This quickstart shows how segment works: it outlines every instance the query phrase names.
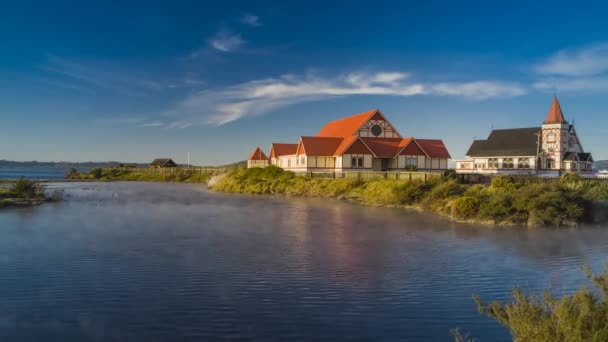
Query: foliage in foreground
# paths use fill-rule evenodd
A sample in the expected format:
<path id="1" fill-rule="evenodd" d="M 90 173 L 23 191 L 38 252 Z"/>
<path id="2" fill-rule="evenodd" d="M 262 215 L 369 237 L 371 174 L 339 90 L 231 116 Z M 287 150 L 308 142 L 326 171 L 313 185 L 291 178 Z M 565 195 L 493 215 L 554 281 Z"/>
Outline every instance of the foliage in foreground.
<path id="1" fill-rule="evenodd" d="M 447 215 L 459 221 L 476 221 L 500 224 L 518 224 L 556 226 L 571 225 L 592 220 L 593 212 L 591 205 L 593 201 L 608 201 L 608 182 L 585 180 L 575 175 L 568 175 L 559 180 L 544 180 L 533 182 L 529 180 L 503 176 L 494 178 L 490 185 L 466 185 L 451 177 L 424 181 L 339 179 L 324 179 L 301 177 L 277 167 L 272 166 L 267 168 L 235 169 L 212 187 L 217 191 L 256 194 L 274 194 L 297 196 L 344 198 L 360 203 L 383 206 L 411 206 Z"/>
<path id="2" fill-rule="evenodd" d="M 510 332 L 514 341 L 522 341 L 539 342 L 544 341 L 593 342 L 608 341 L 608 264 L 600 275 L 594 275 L 589 266 L 584 269 L 588 278 L 592 283 L 596 291 L 592 291 L 588 288 L 583 288 L 571 295 L 565 295 L 559 298 L 546 291 L 541 297 L 531 295 L 526 297 L 521 290 L 513 290 L 513 301 L 509 303 L 494 302 L 489 304 L 483 304 L 479 297 L 474 297 L 480 312 L 495 320 L 507 328 Z M 462 336 L 456 330 L 454 334 L 457 341 L 463 341 Z"/>

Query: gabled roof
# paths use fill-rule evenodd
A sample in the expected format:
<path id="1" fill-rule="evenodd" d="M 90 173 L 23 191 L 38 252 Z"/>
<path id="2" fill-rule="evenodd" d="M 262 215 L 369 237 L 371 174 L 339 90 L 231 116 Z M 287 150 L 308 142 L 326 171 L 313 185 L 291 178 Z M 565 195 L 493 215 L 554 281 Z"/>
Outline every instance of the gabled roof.
<path id="1" fill-rule="evenodd" d="M 345 137 L 354 135 L 360 128 L 362 126 L 376 114 L 379 113 L 379 109 L 372 109 L 372 110 L 344 118 L 329 122 L 317 133 L 316 137 Z"/>
<path id="2" fill-rule="evenodd" d="M 298 147 L 298 144 L 283 143 L 272 143 L 271 145 L 270 154 L 270 158 L 275 158 L 286 155 L 295 155 Z"/>
<path id="3" fill-rule="evenodd" d="M 434 139 L 415 139 L 415 141 L 427 155 L 431 158 L 446 158 L 451 159 L 451 155 L 449 153 L 442 140 Z"/>
<path id="4" fill-rule="evenodd" d="M 369 148 L 377 158 L 392 158 L 396 156 L 401 150 L 405 145 L 402 145 L 402 142 L 406 139 L 394 138 L 380 138 L 362 137 L 361 139 Z"/>
<path id="5" fill-rule="evenodd" d="M 248 160 L 268 160 L 268 158 L 261 149 L 260 147 L 257 147 L 252 153 L 249 157 Z"/>
<path id="6" fill-rule="evenodd" d="M 301 137 L 300 144 L 302 153 L 311 156 L 334 156 L 336 152 L 342 143 L 345 138 L 339 137 Z"/>
<path id="7" fill-rule="evenodd" d="M 475 140 L 466 154 L 466 156 L 473 157 L 486 157 L 509 156 L 536 156 L 537 150 L 538 135 L 541 131 L 541 127 L 532 127 L 530 128 L 506 129 L 492 131 L 487 140 Z"/>
<path id="8" fill-rule="evenodd" d="M 359 140 L 359 136 L 350 136 L 344 138 L 336 150 L 334 154 L 334 156 L 336 156 L 344 154 L 355 142 Z M 370 149 L 366 147 L 366 148 L 370 153 L 372 152 L 368 150 Z"/>
<path id="9" fill-rule="evenodd" d="M 566 123 L 562 110 L 558 100 L 556 96 L 554 96 L 554 98 L 546 119 L 544 123 L 546 124 L 563 123 L 561 124 Z"/>
<path id="10" fill-rule="evenodd" d="M 567 152 L 564 156 L 564 161 L 581 161 L 585 162 L 588 161 L 592 161 L 591 154 L 592 153 L 583 153 Z"/>
<path id="11" fill-rule="evenodd" d="M 163 167 L 166 165 L 171 165 L 173 166 L 177 164 L 171 159 L 169 158 L 157 158 L 152 161 L 149 166 L 159 167 Z"/>

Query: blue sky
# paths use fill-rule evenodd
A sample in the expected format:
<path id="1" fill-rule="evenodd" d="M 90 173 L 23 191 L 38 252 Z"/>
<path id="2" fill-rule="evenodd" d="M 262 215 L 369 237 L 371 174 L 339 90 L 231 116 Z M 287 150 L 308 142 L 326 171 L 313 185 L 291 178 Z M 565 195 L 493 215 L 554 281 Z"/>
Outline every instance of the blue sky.
<path id="1" fill-rule="evenodd" d="M 608 133 L 608 30 L 605 19 L 608 5 L 598 2 L 452 1 L 440 2 L 372 1 L 362 2 L 218 1 L 64 2 L 24 2 L 0 5 L 0 160 L 93 161 L 110 160 L 145 162 L 164 155 L 184 163 L 188 151 L 194 164 L 207 165 L 243 160 L 259 144 L 266 150 L 271 142 L 297 142 L 299 135 L 314 135 L 326 121 L 379 107 L 404 136 L 443 139 L 454 158 L 462 158 L 473 138 L 485 138 L 492 128 L 540 126 L 551 104 L 554 86 L 567 119 L 574 120 L 585 148 L 594 153 L 596 160 L 608 159 L 605 138 Z"/>

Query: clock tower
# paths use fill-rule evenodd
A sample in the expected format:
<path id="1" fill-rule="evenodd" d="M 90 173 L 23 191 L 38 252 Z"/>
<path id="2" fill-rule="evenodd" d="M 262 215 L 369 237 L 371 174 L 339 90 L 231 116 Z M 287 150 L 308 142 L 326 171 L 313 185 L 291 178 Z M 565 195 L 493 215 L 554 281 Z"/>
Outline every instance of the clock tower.
<path id="1" fill-rule="evenodd" d="M 542 126 L 542 130 L 540 156 L 540 169 L 548 171 L 559 171 L 564 170 L 564 157 L 568 152 L 581 153 L 582 149 L 573 126 L 566 121 L 557 97 L 554 97 L 552 104 L 545 121 Z"/>

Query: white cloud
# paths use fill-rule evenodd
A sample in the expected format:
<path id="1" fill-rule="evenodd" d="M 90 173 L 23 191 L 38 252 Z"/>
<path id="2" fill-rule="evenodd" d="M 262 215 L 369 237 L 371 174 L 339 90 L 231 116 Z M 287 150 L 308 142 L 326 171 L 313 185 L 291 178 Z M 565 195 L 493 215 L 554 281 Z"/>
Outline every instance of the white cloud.
<path id="1" fill-rule="evenodd" d="M 537 89 L 544 90 L 571 91 L 604 91 L 608 90 L 608 77 L 589 77 L 587 78 L 553 78 L 541 80 L 533 84 L 533 87 Z"/>
<path id="2" fill-rule="evenodd" d="M 491 81 L 427 84 L 408 81 L 408 73 L 392 72 L 364 73 L 356 72 L 333 78 L 324 78 L 313 75 L 299 76 L 291 74 L 280 77 L 246 82 L 223 89 L 202 91 L 187 97 L 164 115 L 176 120 L 169 127 L 182 128 L 192 125 L 222 125 L 246 117 L 256 116 L 288 105 L 327 98 L 360 95 L 373 95 L 406 96 L 424 95 L 455 96 L 478 100 L 500 97 L 511 97 L 525 94 L 527 90 L 516 84 Z"/>
<path id="3" fill-rule="evenodd" d="M 536 66 L 535 70 L 542 74 L 568 76 L 588 76 L 601 74 L 608 71 L 608 42 L 604 42 L 580 49 L 566 49 L 560 51 L 541 64 Z"/>
<path id="4" fill-rule="evenodd" d="M 246 13 L 242 15 L 240 19 L 241 23 L 254 27 L 262 26 L 258 16 L 252 14 Z"/>
<path id="5" fill-rule="evenodd" d="M 148 128 L 153 127 L 160 127 L 164 126 L 164 123 L 159 121 L 150 121 L 152 122 L 147 122 L 136 125 L 139 127 L 144 127 Z"/>
<path id="6" fill-rule="evenodd" d="M 218 32 L 214 37 L 210 39 L 210 44 L 213 48 L 222 52 L 230 52 L 236 50 L 246 43 L 242 38 L 240 34 L 234 34 L 226 30 L 221 30 L 223 31 Z"/>
<path id="7" fill-rule="evenodd" d="M 439 83 L 432 86 L 433 93 L 439 95 L 460 96 L 477 100 L 483 100 L 491 98 L 501 98 L 520 96 L 526 94 L 526 90 L 517 84 L 513 83 L 486 81 L 474 81 L 476 82 L 452 83 Z"/>

